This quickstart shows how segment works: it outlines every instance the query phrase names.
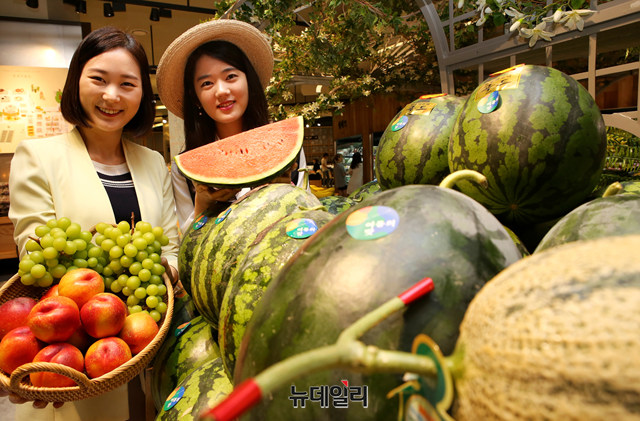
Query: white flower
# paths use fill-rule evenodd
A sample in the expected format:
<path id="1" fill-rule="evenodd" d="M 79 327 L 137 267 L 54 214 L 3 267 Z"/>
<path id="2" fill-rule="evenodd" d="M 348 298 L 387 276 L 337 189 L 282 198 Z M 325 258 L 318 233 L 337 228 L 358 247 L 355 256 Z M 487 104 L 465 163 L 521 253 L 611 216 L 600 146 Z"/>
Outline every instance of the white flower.
<path id="1" fill-rule="evenodd" d="M 512 32 L 513 32 L 518 29 L 521 25 L 523 19 L 518 19 L 510 26 L 509 31 Z"/>
<path id="2" fill-rule="evenodd" d="M 554 34 L 545 30 L 547 23 L 543 21 L 536 26 L 532 29 L 526 28 L 521 28 L 519 32 L 521 37 L 526 38 L 530 38 L 529 43 L 529 47 L 533 47 L 537 42 L 539 38 L 541 38 L 547 41 L 551 41 L 551 38 Z"/>
<path id="3" fill-rule="evenodd" d="M 343 108 L 344 107 L 344 103 L 340 102 L 336 102 L 334 105 L 337 110 L 338 108 L 338 110 Z"/>
<path id="4" fill-rule="evenodd" d="M 557 23 L 560 21 L 564 14 L 563 10 L 560 8 L 558 9 L 557 9 L 553 15 L 553 22 Z"/>
<path id="5" fill-rule="evenodd" d="M 580 31 L 582 31 L 584 27 L 584 23 L 583 16 L 589 16 L 595 12 L 594 10 L 584 9 L 578 9 L 565 12 L 563 17 L 558 21 L 563 24 L 570 30 L 577 29 Z"/>
<path id="6" fill-rule="evenodd" d="M 361 93 L 366 97 L 368 97 L 371 93 L 371 91 L 369 90 L 365 90 Z"/>
<path id="7" fill-rule="evenodd" d="M 485 13 L 492 13 L 492 9 L 489 7 L 487 7 L 480 11 L 480 19 L 476 22 L 476 26 L 480 26 L 484 24 L 485 23 L 487 18 L 485 15 Z"/>
<path id="8" fill-rule="evenodd" d="M 521 19 L 525 17 L 525 15 L 512 7 L 509 7 L 506 11 L 505 9 L 505 14 L 515 19 Z"/>
<path id="9" fill-rule="evenodd" d="M 460 9 L 464 6 L 464 0 L 459 0 L 457 4 L 457 8 Z"/>

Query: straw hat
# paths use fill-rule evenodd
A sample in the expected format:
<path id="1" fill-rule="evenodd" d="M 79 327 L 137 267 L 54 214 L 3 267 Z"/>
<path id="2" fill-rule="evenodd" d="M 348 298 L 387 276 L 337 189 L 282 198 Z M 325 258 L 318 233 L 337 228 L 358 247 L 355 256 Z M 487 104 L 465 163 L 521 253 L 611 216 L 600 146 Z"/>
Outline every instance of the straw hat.
<path id="1" fill-rule="evenodd" d="M 186 31 L 172 42 L 161 57 L 156 74 L 159 96 L 169 111 L 183 119 L 183 86 L 184 72 L 187 60 L 193 51 L 201 45 L 210 41 L 219 40 L 231 42 L 241 49 L 246 55 L 256 71 L 263 87 L 267 86 L 272 75 L 274 59 L 270 44 L 266 37 L 255 27 L 242 21 L 227 19 L 219 19 L 203 23 L 195 26 Z"/>

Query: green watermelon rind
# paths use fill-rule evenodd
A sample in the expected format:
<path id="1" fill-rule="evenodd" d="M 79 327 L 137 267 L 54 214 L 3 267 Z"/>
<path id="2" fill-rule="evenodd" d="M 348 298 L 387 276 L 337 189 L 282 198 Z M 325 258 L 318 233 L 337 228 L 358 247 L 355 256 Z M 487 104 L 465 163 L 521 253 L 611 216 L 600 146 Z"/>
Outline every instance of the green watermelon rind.
<path id="1" fill-rule="evenodd" d="M 256 145 L 252 145 L 252 150 L 266 156 L 274 153 L 273 144 L 274 140 L 273 135 L 269 135 L 269 130 L 275 129 L 278 125 L 291 124 L 297 124 L 297 129 L 295 133 L 295 142 L 286 155 L 280 157 L 278 164 L 257 174 L 241 177 L 221 176 L 206 176 L 198 172 L 194 165 L 187 162 L 187 155 L 196 149 L 174 156 L 174 160 L 180 172 L 186 177 L 196 182 L 219 188 L 230 188 L 253 187 L 266 183 L 286 171 L 297 158 L 302 148 L 304 136 L 304 121 L 302 115 L 263 126 L 204 145 L 197 149 L 206 148 L 206 152 L 212 155 L 221 154 L 220 148 L 226 147 L 244 151 L 243 153 L 233 154 L 237 157 L 237 161 L 225 162 L 225 165 L 213 165 L 200 161 L 197 165 L 204 166 L 209 171 L 215 171 L 217 167 L 224 171 L 229 171 L 230 168 L 243 169 L 255 169 L 255 164 L 247 165 L 245 157 L 252 153 L 248 151 L 246 136 L 255 132 L 264 133 L 264 138 L 257 141 Z"/>
<path id="2" fill-rule="evenodd" d="M 606 156 L 606 130 L 600 110 L 588 91 L 570 76 L 550 67 L 527 65 L 521 70 L 518 88 L 499 90 L 500 104 L 497 109 L 489 113 L 479 112 L 477 94 L 493 79 L 483 82 L 468 98 L 451 133 L 448 156 L 450 172 L 465 169 L 475 170 L 486 176 L 489 186 L 485 190 L 468 181 L 462 181 L 456 186 L 463 192 L 481 203 L 512 229 L 562 216 L 583 202 L 598 184 Z"/>
<path id="3" fill-rule="evenodd" d="M 269 284 L 279 273 L 293 254 L 299 249 L 306 239 L 300 239 L 289 236 L 286 229 L 289 222 L 302 218 L 313 220 L 319 229 L 333 219 L 334 215 L 321 209 L 294 212 L 270 227 L 259 242 L 253 244 L 246 254 L 239 258 L 240 263 L 232 273 L 222 301 L 218 327 L 218 341 L 225 368 L 228 374 L 232 376 L 239 349 L 247 326 L 257 306 Z"/>

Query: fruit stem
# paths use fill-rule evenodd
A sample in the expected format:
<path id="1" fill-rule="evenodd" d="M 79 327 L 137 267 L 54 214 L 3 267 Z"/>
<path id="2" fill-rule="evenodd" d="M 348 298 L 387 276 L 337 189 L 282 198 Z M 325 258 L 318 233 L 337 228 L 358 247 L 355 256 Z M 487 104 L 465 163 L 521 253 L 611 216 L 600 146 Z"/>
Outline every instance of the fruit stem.
<path id="1" fill-rule="evenodd" d="M 439 185 L 439 187 L 448 188 L 453 188 L 459 181 L 464 180 L 470 180 L 475 182 L 480 185 L 484 188 L 488 188 L 488 183 L 486 177 L 482 174 L 474 170 L 465 169 L 453 172 L 443 179 Z"/>
<path id="2" fill-rule="evenodd" d="M 617 194 L 624 189 L 620 182 L 615 182 L 611 184 L 610 184 L 602 195 L 602 197 L 607 197 L 612 196 Z"/>

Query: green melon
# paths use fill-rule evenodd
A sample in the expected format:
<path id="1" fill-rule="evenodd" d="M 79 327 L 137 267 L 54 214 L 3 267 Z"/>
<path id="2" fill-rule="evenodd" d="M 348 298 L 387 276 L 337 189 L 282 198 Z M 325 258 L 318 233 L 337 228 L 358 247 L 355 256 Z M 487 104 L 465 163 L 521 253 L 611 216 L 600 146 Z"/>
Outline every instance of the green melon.
<path id="1" fill-rule="evenodd" d="M 192 320 L 170 328 L 167 336 L 153 360 L 150 383 L 153 400 L 157 410 L 161 409 L 168 396 L 189 373 L 206 362 L 220 357 L 220 350 L 216 343 L 217 333 L 213 327 L 199 315 Z"/>
<path id="2" fill-rule="evenodd" d="M 306 239 L 296 237 L 298 233 L 290 231 L 294 228 L 296 221 L 303 219 L 311 220 L 316 228 L 320 228 L 333 219 L 334 215 L 322 209 L 314 210 L 298 211 L 290 214 L 270 227 L 261 232 L 249 249 L 246 255 L 240 258 L 240 262 L 231 277 L 222 301 L 218 329 L 219 334 L 218 338 L 224 364 L 228 374 L 232 376 L 239 349 L 247 326 L 253 314 L 265 291 L 273 279 L 277 277 L 292 255 L 301 247 Z"/>
<path id="3" fill-rule="evenodd" d="M 163 405 L 157 416 L 155 421 L 198 421 L 200 413 L 214 406 L 230 394 L 233 389 L 233 385 L 224 370 L 221 358 L 217 358 L 206 362 L 197 367 L 186 376 Z M 170 402 L 171 398 L 178 401 L 172 407 Z M 182 394 L 181 399 L 177 398 Z"/>
<path id="4" fill-rule="evenodd" d="M 447 157 L 450 134 L 465 99 L 449 95 L 441 94 L 439 95 L 425 95 L 407 105 L 396 115 L 384 132 L 380 140 L 375 161 L 375 173 L 381 189 L 385 190 L 404 185 L 415 184 L 439 184 L 449 173 L 449 167 Z"/>
<path id="5" fill-rule="evenodd" d="M 598 183 L 606 155 L 606 131 L 601 113 L 591 95 L 573 78 L 555 69 L 541 66 L 525 65 L 493 77 L 480 84 L 467 100 L 452 131 L 449 146 L 449 167 L 452 172 L 462 169 L 476 170 L 487 177 L 489 186 L 486 190 L 468 182 L 460 182 L 459 189 L 485 206 L 509 227 L 524 226 L 561 217 L 585 201 Z M 495 111 L 488 112 L 492 103 L 486 99 L 497 94 Z"/>
<path id="6" fill-rule="evenodd" d="M 312 193 L 288 184 L 271 184 L 254 190 L 222 212 L 217 224 L 202 237 L 197 252 L 194 256 L 195 265 L 192 272 L 191 285 L 192 297 L 199 313 L 216 327 L 223 297 L 232 272 L 239 262 L 239 257 L 245 254 L 260 232 L 296 210 L 321 207 L 321 203 Z"/>
<path id="7" fill-rule="evenodd" d="M 561 245 L 527 257 L 509 267 L 487 283 L 471 302 L 460 328 L 454 374 L 457 402 L 452 415 L 457 421 L 501 420 L 640 420 L 640 344 L 638 333 L 640 329 L 640 261 L 638 255 L 640 236 L 610 237 Z"/>
<path id="8" fill-rule="evenodd" d="M 535 253 L 565 243 L 614 236 L 634 234 L 640 234 L 640 196 L 633 194 L 616 194 L 616 195 L 595 199 L 580 206 L 559 220 L 546 234 L 535 249 Z"/>
<path id="9" fill-rule="evenodd" d="M 304 125 L 303 118 L 299 116 L 269 124 L 250 130 L 210 143 L 180 154 L 174 158 L 178 168 L 185 177 L 197 182 L 220 188 L 254 186 L 263 184 L 273 179 L 286 170 L 297 158 L 302 147 L 304 135 Z"/>
<path id="10" fill-rule="evenodd" d="M 454 190 L 428 185 L 412 185 L 395 188 L 375 195 L 337 216 L 301 247 L 269 287 L 256 309 L 244 336 L 234 374 L 235 383 L 253 376 L 284 358 L 334 342 L 343 329 L 365 314 L 427 276 L 433 279 L 436 288 L 429 296 L 414 304 L 404 313 L 389 318 L 364 335 L 363 342 L 384 348 L 410 350 L 413 338 L 421 332 L 431 335 L 446 353 L 452 350 L 458 335 L 458 327 L 468 304 L 485 282 L 521 257 L 516 245 L 496 218 L 477 202 Z M 259 420 L 392 420 L 397 416 L 397 402 L 386 399 L 386 393 L 401 383 L 401 375 L 349 373 L 339 370 L 326 370 L 295 381 L 297 390 L 308 390 L 310 386 L 339 384 L 344 379 L 355 385 L 369 385 L 369 408 L 351 404 L 348 410 L 307 405 L 306 409 L 292 408 L 289 389 L 276 392 L 247 415 L 246 419 Z M 367 238 L 370 221 L 376 226 L 396 229 L 384 236 L 368 240 L 358 239 L 350 234 Z M 389 219 L 377 219 L 376 214 L 389 211 Z M 396 210 L 397 219 L 389 209 Z"/>

